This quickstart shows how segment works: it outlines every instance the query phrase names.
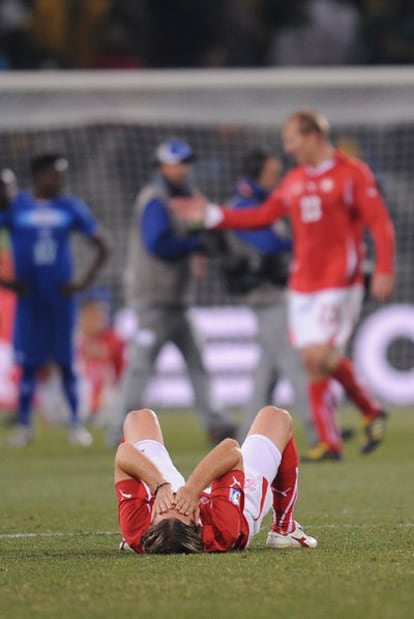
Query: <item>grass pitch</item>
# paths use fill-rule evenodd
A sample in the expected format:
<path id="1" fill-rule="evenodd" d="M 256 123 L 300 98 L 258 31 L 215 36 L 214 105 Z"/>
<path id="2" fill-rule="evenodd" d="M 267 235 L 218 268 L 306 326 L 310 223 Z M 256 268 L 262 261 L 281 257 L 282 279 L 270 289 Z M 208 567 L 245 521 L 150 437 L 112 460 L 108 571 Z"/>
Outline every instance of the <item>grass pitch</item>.
<path id="1" fill-rule="evenodd" d="M 414 610 L 414 411 L 400 410 L 392 413 L 384 444 L 370 456 L 359 456 L 357 440 L 346 444 L 344 461 L 302 465 L 300 476 L 300 490 L 296 516 L 308 532 L 319 539 L 319 547 L 314 550 L 268 550 L 264 548 L 266 529 L 262 530 L 248 551 L 223 555 L 144 557 L 120 553 L 115 498 L 112 480 L 113 452 L 104 446 L 103 430 L 95 430 L 95 445 L 86 449 L 68 446 L 64 429 L 37 426 L 36 442 L 25 450 L 0 447 L 0 619 L 119 619 L 139 618 L 170 619 L 238 618 L 245 619 L 412 619 Z M 166 442 L 178 466 L 187 474 L 207 450 L 201 430 L 192 414 L 160 413 Z M 346 425 L 357 424 L 357 415 L 346 411 L 341 416 Z M 298 422 L 298 445 L 304 446 Z M 0 441 L 6 437 L 6 427 L 0 429 Z"/>

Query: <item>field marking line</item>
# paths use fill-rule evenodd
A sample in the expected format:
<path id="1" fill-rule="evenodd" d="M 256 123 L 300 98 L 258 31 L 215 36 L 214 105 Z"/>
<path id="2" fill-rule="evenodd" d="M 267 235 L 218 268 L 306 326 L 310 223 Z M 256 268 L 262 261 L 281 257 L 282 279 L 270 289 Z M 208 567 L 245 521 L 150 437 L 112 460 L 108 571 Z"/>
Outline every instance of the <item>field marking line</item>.
<path id="1" fill-rule="evenodd" d="M 102 536 L 111 536 L 120 535 L 120 531 L 86 531 L 84 532 L 54 532 L 22 533 L 0 534 L 0 539 L 10 539 L 25 538 L 48 537 L 79 537 Z"/>
<path id="2" fill-rule="evenodd" d="M 0 539 L 14 539 L 25 538 L 48 537 L 81 537 L 104 536 L 119 536 L 121 535 L 120 531 L 87 531 L 83 532 L 44 532 L 32 533 L 28 532 L 24 533 L 10 533 L 0 534 Z M 328 528 L 335 529 L 355 529 L 376 528 L 380 528 L 385 525 L 377 524 L 321 524 L 319 525 L 308 525 L 309 529 L 324 529 Z M 400 523 L 393 525 L 393 528 L 409 528 L 414 527 L 414 523 L 409 522 L 407 523 Z"/>
<path id="3" fill-rule="evenodd" d="M 354 529 L 377 528 L 381 528 L 386 525 L 380 524 L 354 524 L 356 525 L 350 524 L 328 524 L 310 525 L 312 524 L 307 525 L 307 528 L 314 528 L 318 529 L 331 528 L 337 529 L 344 528 Z M 392 525 L 392 528 L 409 528 L 414 527 L 414 523 L 408 522 L 406 523 L 400 523 Z"/>

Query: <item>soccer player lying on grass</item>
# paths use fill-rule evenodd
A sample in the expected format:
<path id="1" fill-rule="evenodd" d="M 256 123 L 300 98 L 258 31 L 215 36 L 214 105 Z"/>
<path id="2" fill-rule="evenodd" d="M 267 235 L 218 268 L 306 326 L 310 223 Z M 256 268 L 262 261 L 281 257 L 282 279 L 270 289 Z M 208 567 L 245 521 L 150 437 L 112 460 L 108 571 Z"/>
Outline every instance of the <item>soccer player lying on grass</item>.
<path id="1" fill-rule="evenodd" d="M 222 552 L 245 549 L 260 529 L 263 518 L 272 507 L 273 514 L 272 525 L 265 544 L 269 548 L 312 548 L 317 546 L 317 540 L 307 535 L 295 520 L 293 511 L 297 497 L 298 467 L 298 456 L 293 434 L 291 415 L 287 411 L 267 405 L 259 411 L 241 447 L 235 439 L 226 438 L 209 452 L 199 463 L 186 481 L 174 465 L 164 444 L 161 428 L 156 414 L 148 408 L 130 412 L 124 422 L 124 441 L 118 448 L 115 460 L 115 485 L 118 502 L 118 516 L 123 539 L 120 548 L 147 554 Z"/>

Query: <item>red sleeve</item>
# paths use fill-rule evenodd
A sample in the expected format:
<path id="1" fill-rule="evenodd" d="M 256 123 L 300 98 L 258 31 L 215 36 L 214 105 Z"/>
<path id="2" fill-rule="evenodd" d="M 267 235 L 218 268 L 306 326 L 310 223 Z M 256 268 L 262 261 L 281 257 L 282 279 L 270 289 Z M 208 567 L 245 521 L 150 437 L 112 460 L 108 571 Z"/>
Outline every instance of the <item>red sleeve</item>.
<path id="1" fill-rule="evenodd" d="M 271 194 L 269 198 L 258 207 L 247 208 L 243 209 L 221 209 L 224 217 L 216 229 L 248 229 L 264 227 L 268 226 L 285 215 L 285 202 L 283 198 L 283 187 L 281 186 L 276 191 Z"/>
<path id="2" fill-rule="evenodd" d="M 150 525 L 152 502 L 152 498 L 143 482 L 132 479 L 126 479 L 116 483 L 115 488 L 118 501 L 118 518 L 121 531 L 123 537 L 134 550 L 139 553 L 143 553 L 141 542 L 142 536 Z"/>
<path id="3" fill-rule="evenodd" d="M 372 173 L 368 167 L 361 162 L 357 163 L 356 170 L 354 192 L 354 203 L 364 222 L 369 229 L 375 243 L 376 259 L 376 272 L 388 274 L 394 274 L 395 246 L 395 234 L 393 224 L 384 202 L 381 196 Z"/>
<path id="4" fill-rule="evenodd" d="M 246 523 L 243 515 L 244 501 L 244 472 L 237 470 L 232 470 L 213 482 L 211 489 L 211 494 L 203 494 L 200 503 L 200 516 L 203 526 L 203 539 L 207 552 L 224 552 L 240 546 L 240 540 L 246 533 Z"/>

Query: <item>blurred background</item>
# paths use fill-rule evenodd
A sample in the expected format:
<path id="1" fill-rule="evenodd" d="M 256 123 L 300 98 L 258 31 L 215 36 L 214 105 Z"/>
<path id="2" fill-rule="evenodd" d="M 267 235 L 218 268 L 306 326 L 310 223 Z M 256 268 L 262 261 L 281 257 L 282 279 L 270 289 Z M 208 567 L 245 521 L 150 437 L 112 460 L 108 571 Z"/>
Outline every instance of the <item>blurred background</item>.
<path id="1" fill-rule="evenodd" d="M 414 59 L 414 23 L 413 4 L 411 0 L 293 0 L 286 2 L 279 0 L 174 0 L 0 0 L 0 68 L 4 70 L 44 69 L 57 68 L 61 69 L 239 67 L 281 66 L 411 64 Z"/>
<path id="2" fill-rule="evenodd" d="M 392 302 L 381 308 L 367 299 L 350 351 L 366 381 L 379 397 L 395 405 L 410 406 L 414 403 L 414 111 L 414 3 L 407 0 L 209 0 L 0 0 L 0 165 L 15 170 L 21 187 L 29 184 L 29 158 L 44 150 L 60 150 L 69 158 L 68 190 L 84 199 L 113 235 L 114 252 L 98 283 L 107 304 L 108 320 L 126 340 L 134 329 L 133 317 L 124 306 L 121 274 L 125 263 L 125 246 L 135 196 L 152 172 L 152 158 L 157 143 L 173 135 L 189 141 L 198 155 L 193 171 L 200 189 L 216 202 L 228 198 L 240 173 L 242 156 L 253 145 L 264 142 L 280 154 L 280 128 L 284 118 L 296 108 L 311 105 L 327 115 L 332 124 L 334 142 L 345 151 L 365 160 L 373 169 L 394 221 L 397 233 L 397 290 Z M 191 311 L 204 339 L 205 357 L 217 397 L 225 406 L 240 407 L 250 394 L 253 370 L 259 354 L 253 313 L 229 299 L 214 259 L 209 258 L 205 274 L 194 276 Z M 169 345 L 161 354 L 147 400 L 151 406 L 187 407 L 192 405 L 192 393 L 179 352 Z M 10 342 L 14 298 L 3 290 L 0 305 L 0 405 L 11 409 L 16 401 Z M 280 404 L 295 402 L 288 381 L 281 381 L 274 396 Z M 1 260 L 8 263 L 7 241 L 3 239 Z M 82 248 L 75 255 L 82 262 Z"/>

